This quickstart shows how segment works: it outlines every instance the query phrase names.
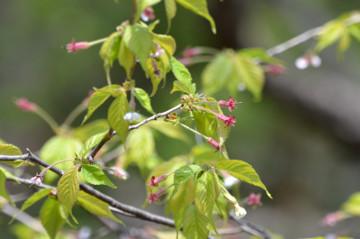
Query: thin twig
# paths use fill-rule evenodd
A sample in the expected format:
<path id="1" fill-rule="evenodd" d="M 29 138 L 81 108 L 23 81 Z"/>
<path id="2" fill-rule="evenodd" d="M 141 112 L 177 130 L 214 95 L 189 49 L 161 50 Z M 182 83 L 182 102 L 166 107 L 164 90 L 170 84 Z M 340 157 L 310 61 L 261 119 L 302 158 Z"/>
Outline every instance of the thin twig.
<path id="1" fill-rule="evenodd" d="M 299 35 L 287 41 L 269 49 L 266 51 L 269 56 L 273 56 L 279 54 L 288 50 L 310 39 L 318 36 L 322 34 L 323 32 L 323 26 L 321 26 L 311 29 L 310 29 Z M 346 26 L 349 26 L 353 24 L 358 23 L 360 22 L 360 14 L 354 14 L 350 17 L 349 17 L 347 21 L 345 22 Z"/>
<path id="2" fill-rule="evenodd" d="M 249 234 L 257 236 L 264 239 L 272 239 L 274 238 L 270 235 L 268 233 L 265 229 L 248 221 L 243 220 L 236 217 L 232 211 L 229 215 L 231 219 L 232 219 L 240 225 L 243 231 Z"/>

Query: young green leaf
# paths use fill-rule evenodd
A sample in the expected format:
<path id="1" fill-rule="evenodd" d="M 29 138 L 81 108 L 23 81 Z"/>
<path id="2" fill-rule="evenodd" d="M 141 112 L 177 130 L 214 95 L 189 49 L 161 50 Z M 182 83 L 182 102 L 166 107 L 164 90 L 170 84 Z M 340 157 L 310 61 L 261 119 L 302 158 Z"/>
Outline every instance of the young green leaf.
<path id="1" fill-rule="evenodd" d="M 176 239 L 178 239 L 179 234 L 181 227 L 183 223 L 184 215 L 188 207 L 187 206 L 183 208 L 176 213 L 174 213 L 174 217 L 172 218 L 174 218 L 176 233 L 177 233 L 176 235 Z"/>
<path id="2" fill-rule="evenodd" d="M 126 138 L 128 132 L 128 128 L 130 123 L 129 121 L 124 119 L 125 114 L 128 112 L 128 103 L 127 99 L 126 94 L 122 94 L 115 98 L 115 99 L 110 106 L 108 112 L 108 120 L 110 125 L 118 134 L 121 138 L 124 143 Z"/>
<path id="3" fill-rule="evenodd" d="M 82 191 L 80 191 L 77 200 L 80 205 L 89 212 L 95 215 L 103 217 L 107 217 L 112 219 L 117 222 L 124 225 L 124 223 L 113 215 L 111 211 L 110 212 L 109 204 L 108 204 L 93 196 Z"/>
<path id="4" fill-rule="evenodd" d="M 239 85 L 239 80 L 237 79 L 236 72 L 232 63 L 231 56 L 234 52 L 227 50 L 216 54 L 214 59 L 206 66 L 203 72 L 201 77 L 202 81 L 202 84 L 207 95 L 211 95 L 228 86 L 230 82 L 237 82 Z M 237 87 L 235 87 L 235 94 L 237 90 Z"/>
<path id="5" fill-rule="evenodd" d="M 351 39 L 350 34 L 347 30 L 344 30 L 344 32 L 340 39 L 338 44 L 337 55 L 339 60 L 341 61 L 343 60 L 343 56 L 344 52 L 348 49 L 351 43 Z"/>
<path id="6" fill-rule="evenodd" d="M 50 238 L 55 239 L 58 232 L 61 229 L 65 222 L 65 220 L 62 215 L 61 210 L 61 205 L 57 200 L 50 197 L 44 202 L 44 203 L 41 209 L 40 210 L 40 218 L 41 222 Z"/>
<path id="7" fill-rule="evenodd" d="M 168 204 L 167 207 L 167 211 L 169 211 L 175 215 L 178 211 L 187 206 L 192 204 L 194 200 L 195 195 L 194 180 L 193 178 L 189 178 L 181 184 L 176 189 L 174 188 Z"/>
<path id="8" fill-rule="evenodd" d="M 245 85 L 247 90 L 251 92 L 256 100 L 260 100 L 263 88 L 265 82 L 265 78 L 263 69 L 250 57 L 240 52 L 238 52 L 237 57 L 233 57 L 233 63 L 238 77 Z"/>
<path id="9" fill-rule="evenodd" d="M 107 131 L 94 135 L 85 141 L 85 142 L 82 148 L 78 154 L 78 157 L 81 159 L 85 158 L 87 153 L 94 147 L 98 144 L 100 143 L 100 142 L 105 136 L 108 132 L 109 131 Z"/>
<path id="10" fill-rule="evenodd" d="M 20 149 L 14 145 L 10 144 L 6 144 L 5 142 L 1 143 L 0 141 L 0 155 L 20 155 L 22 154 Z M 24 163 L 24 161 L 19 159 L 20 160 L 11 161 L 7 161 L 9 162 L 3 161 L 2 163 L 13 166 L 14 167 L 19 167 L 23 165 Z"/>
<path id="11" fill-rule="evenodd" d="M 150 97 L 149 96 L 146 91 L 140 88 L 134 88 L 134 95 L 139 102 L 146 110 L 152 114 L 156 114 L 152 108 L 151 103 Z"/>
<path id="12" fill-rule="evenodd" d="M 109 92 L 106 92 L 96 91 L 90 98 L 88 102 L 88 109 L 87 113 L 84 118 L 82 122 L 83 125 L 86 121 L 87 121 L 97 108 L 101 106 L 111 95 Z"/>
<path id="13" fill-rule="evenodd" d="M 153 46 L 153 41 L 151 35 L 149 31 L 146 27 L 137 25 L 133 25 L 135 26 L 126 26 L 124 30 L 123 39 L 125 44 L 128 49 L 132 51 L 139 60 L 142 67 L 146 73 L 148 76 L 148 74 L 146 66 L 146 61 L 150 54 Z"/>
<path id="14" fill-rule="evenodd" d="M 159 34 L 151 33 L 153 40 L 160 45 L 160 47 L 164 49 L 169 58 L 173 55 L 175 51 L 176 45 L 174 38 L 168 35 Z"/>
<path id="15" fill-rule="evenodd" d="M 211 217 L 215 202 L 216 196 L 214 179 L 210 173 L 206 172 L 205 171 L 197 181 L 196 185 L 195 198 L 195 204 L 200 213 L 209 217 Z"/>
<path id="16" fill-rule="evenodd" d="M 158 120 L 149 122 L 147 125 L 152 128 L 158 131 L 168 137 L 179 140 L 183 141 L 183 142 L 191 144 L 192 141 L 191 140 L 184 132 L 180 127 L 175 126 L 172 124 L 163 120 L 159 119 Z"/>
<path id="17" fill-rule="evenodd" d="M 82 147 L 82 143 L 78 139 L 71 137 L 63 136 L 59 135 L 51 138 L 45 143 L 41 149 L 40 156 L 42 159 L 50 164 L 66 159 L 71 159 L 76 157 L 76 153 L 80 151 Z M 57 165 L 56 167 L 61 168 L 59 169 L 65 170 L 70 167 L 73 163 L 72 161 L 68 161 Z M 58 176 L 54 173 L 50 171 L 45 174 L 45 181 L 51 181 L 53 180 Z"/>
<path id="18" fill-rule="evenodd" d="M 1 169 L 0 172 L 0 196 L 4 198 L 8 201 L 14 206 L 16 207 L 15 203 L 12 201 L 8 194 L 6 190 L 5 184 L 6 180 L 6 177 L 3 171 Z"/>
<path id="19" fill-rule="evenodd" d="M 12 217 L 11 221 L 9 223 L 10 225 L 13 221 L 20 213 L 28 208 L 40 200 L 44 197 L 48 195 L 51 190 L 54 190 L 51 188 L 43 188 L 36 192 L 27 199 L 23 204 L 20 211 Z"/>
<path id="20" fill-rule="evenodd" d="M 194 205 L 190 205 L 187 209 L 184 215 L 184 219 L 186 219 L 183 223 L 183 232 L 184 234 L 187 239 L 205 239 L 207 238 L 209 233 L 208 226 L 209 221 L 208 217 L 200 213 Z"/>
<path id="21" fill-rule="evenodd" d="M 64 205 L 67 211 L 70 212 L 72 208 L 76 201 L 78 195 L 79 189 L 79 182 L 78 167 L 74 166 L 70 168 L 63 174 L 58 183 L 57 190 L 57 194 L 59 202 Z"/>
<path id="22" fill-rule="evenodd" d="M 119 32 L 115 32 L 111 34 L 103 44 L 100 50 L 100 55 L 101 57 L 104 61 L 104 65 L 105 69 L 110 69 L 108 68 L 112 67 L 113 61 L 118 57 L 118 53 L 120 44 L 120 37 Z"/>
<path id="23" fill-rule="evenodd" d="M 177 9 L 176 6 L 176 1 L 174 0 L 165 0 L 164 3 L 165 3 L 165 7 L 167 18 L 168 23 L 167 32 L 169 32 L 171 27 L 171 20 L 175 17 Z"/>
<path id="24" fill-rule="evenodd" d="M 180 62 L 173 57 L 172 56 L 170 62 L 171 64 L 171 68 L 174 75 L 177 80 L 181 83 L 179 88 L 183 88 L 186 90 L 183 92 L 188 92 L 192 94 L 193 94 L 197 91 L 196 90 L 195 84 L 192 84 L 192 78 L 190 73 L 186 67 Z M 175 84 L 174 87 L 175 89 Z"/>
<path id="25" fill-rule="evenodd" d="M 213 19 L 209 14 L 206 0 L 176 0 L 176 2 L 184 7 L 201 16 L 208 20 L 210 23 L 212 30 L 213 33 L 216 34 L 216 28 L 215 23 Z"/>
<path id="26" fill-rule="evenodd" d="M 86 180 L 88 182 L 95 185 L 106 185 L 113 188 L 117 188 L 116 187 L 109 179 L 101 169 L 96 166 L 87 164 L 86 164 L 82 166 L 82 171 L 81 169 L 82 174 Z"/>
<path id="27" fill-rule="evenodd" d="M 349 198 L 342 206 L 341 209 L 348 213 L 355 216 L 360 216 L 360 192 L 355 192 L 357 193 L 353 193 Z"/>
<path id="28" fill-rule="evenodd" d="M 196 175 L 203 170 L 201 166 L 197 165 L 186 165 L 176 170 L 176 172 L 174 174 L 174 182 L 175 186 L 178 186 L 183 183 L 191 177 L 195 176 Z"/>
<path id="29" fill-rule="evenodd" d="M 131 70 L 135 63 L 135 56 L 133 52 L 129 50 L 125 44 L 125 39 L 121 40 L 118 58 L 119 64 L 125 69 L 128 80 L 131 80 Z"/>
<path id="30" fill-rule="evenodd" d="M 89 122 L 85 125 L 78 127 L 73 130 L 73 136 L 79 139 L 83 142 L 94 135 L 101 133 L 109 129 L 109 125 L 107 120 L 105 119 L 100 119 Z"/>
<path id="31" fill-rule="evenodd" d="M 325 48 L 336 42 L 343 34 L 346 27 L 344 20 L 345 19 L 337 19 L 327 23 L 323 26 L 321 34 L 318 37 L 318 42 L 315 47 L 315 50 L 318 52 L 322 51 Z"/>
<path id="32" fill-rule="evenodd" d="M 350 33 L 356 40 L 360 42 L 360 24 L 358 23 L 359 24 L 355 24 L 351 25 L 347 28 Z"/>
<path id="33" fill-rule="evenodd" d="M 250 164 L 240 160 L 225 160 L 219 162 L 215 164 L 215 167 L 219 169 L 225 170 L 232 175 L 232 176 L 250 184 L 257 186 L 265 190 L 269 198 L 272 198 L 266 187 L 261 181 L 259 176 Z"/>

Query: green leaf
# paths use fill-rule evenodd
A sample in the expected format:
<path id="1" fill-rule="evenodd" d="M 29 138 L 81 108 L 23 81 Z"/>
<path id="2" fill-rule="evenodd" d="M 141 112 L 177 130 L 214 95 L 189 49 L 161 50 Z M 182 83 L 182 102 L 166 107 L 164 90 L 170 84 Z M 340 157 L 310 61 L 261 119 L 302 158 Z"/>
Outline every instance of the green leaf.
<path id="1" fill-rule="evenodd" d="M 175 126 L 171 123 L 167 122 L 162 119 L 157 119 L 159 120 L 149 122 L 147 125 L 152 128 L 158 131 L 168 137 L 176 139 L 181 140 L 186 143 L 191 143 L 191 141 L 189 137 L 184 132 L 180 127 L 176 126 Z"/>
<path id="2" fill-rule="evenodd" d="M 263 88 L 265 82 L 265 78 L 263 69 L 251 58 L 240 52 L 239 51 L 236 58 L 233 58 L 233 63 L 237 73 L 237 75 L 241 81 L 245 84 L 247 90 L 251 92 L 256 100 L 260 100 Z"/>
<path id="3" fill-rule="evenodd" d="M 360 192 L 355 192 L 357 193 L 353 193 L 349 198 L 342 206 L 341 209 L 348 213 L 355 216 L 360 216 Z"/>
<path id="4" fill-rule="evenodd" d="M 147 58 L 148 58 L 153 46 L 153 41 L 150 33 L 148 29 L 145 27 L 137 25 L 133 25 L 135 26 L 126 26 L 124 30 L 123 39 L 125 44 L 128 49 L 132 51 L 139 60 L 142 67 L 148 76 L 148 74 L 146 64 Z"/>
<path id="5" fill-rule="evenodd" d="M 218 198 L 219 194 L 220 196 L 221 188 L 221 184 L 218 176 L 215 171 L 216 170 L 211 170 L 211 174 L 213 178 L 214 182 L 215 195 L 215 199 Z"/>
<path id="6" fill-rule="evenodd" d="M 210 173 L 206 172 L 205 171 L 197 181 L 196 185 L 195 198 L 195 204 L 200 213 L 207 216 L 211 217 L 215 202 L 216 196 L 214 179 Z"/>
<path id="7" fill-rule="evenodd" d="M 28 208 L 40 200 L 44 197 L 48 195 L 51 190 L 54 190 L 51 188 L 43 188 L 36 192 L 27 199 L 23 204 L 20 211 L 15 215 L 14 215 L 9 223 L 10 225 L 13 221 L 20 213 Z"/>
<path id="8" fill-rule="evenodd" d="M 175 215 L 180 210 L 183 208 L 192 204 L 194 200 L 195 194 L 194 178 L 189 178 L 188 179 L 175 189 L 175 187 L 171 193 L 170 199 L 167 206 L 167 211 L 169 211 Z"/>
<path id="9" fill-rule="evenodd" d="M 88 102 L 88 111 L 86 115 L 83 120 L 82 124 L 83 124 L 87 121 L 97 108 L 98 108 L 111 96 L 113 91 L 115 91 L 121 87 L 118 85 L 111 85 L 110 87 L 108 86 L 104 87 L 100 89 L 96 89 L 96 93 L 95 91 L 94 94 L 92 94 Z"/>
<path id="10" fill-rule="evenodd" d="M 208 20 L 210 23 L 212 30 L 213 33 L 216 34 L 216 28 L 215 23 L 213 19 L 209 14 L 206 0 L 176 0 L 176 2 L 184 7 L 201 16 Z"/>
<path id="11" fill-rule="evenodd" d="M 108 131 L 106 131 L 101 133 L 100 133 L 93 136 L 86 140 L 82 148 L 78 154 L 78 157 L 81 159 L 86 158 L 87 153 L 94 147 L 100 143 L 103 138 L 107 135 Z"/>
<path id="12" fill-rule="evenodd" d="M 358 23 L 356 24 L 351 25 L 347 28 L 350 33 L 356 40 L 360 42 L 360 24 Z"/>
<path id="13" fill-rule="evenodd" d="M 339 41 L 338 45 L 337 54 L 339 60 L 341 61 L 343 60 L 343 56 L 344 52 L 348 49 L 351 43 L 351 40 L 349 32 L 346 30 L 345 30 Z"/>
<path id="14" fill-rule="evenodd" d="M 116 187 L 109 179 L 101 169 L 96 166 L 87 164 L 86 164 L 82 166 L 82 170 L 81 171 L 83 175 L 87 182 L 88 182 L 95 185 L 106 185 L 113 188 L 117 188 Z"/>
<path id="15" fill-rule="evenodd" d="M 318 42 L 315 47 L 315 50 L 318 52 L 322 51 L 325 48 L 336 42 L 343 35 L 345 28 L 346 30 L 346 26 L 344 23 L 343 19 L 338 20 L 338 19 L 329 22 L 323 26 L 321 34 L 318 37 Z"/>
<path id="16" fill-rule="evenodd" d="M 226 160 L 220 152 L 214 152 L 214 148 L 204 144 L 202 145 L 197 145 L 192 148 L 192 154 L 194 158 L 193 162 L 199 165 L 207 164 L 214 165 L 218 162 L 224 160 Z"/>
<path id="17" fill-rule="evenodd" d="M 55 239 L 58 232 L 61 229 L 65 222 L 65 220 L 62 215 L 61 210 L 61 204 L 56 200 L 50 197 L 45 201 L 40 211 L 40 218 L 41 222 L 50 238 Z"/>
<path id="18" fill-rule="evenodd" d="M 224 160 L 226 161 L 221 161 L 215 164 L 215 167 L 219 169 L 225 170 L 232 175 L 232 176 L 250 184 L 257 186 L 265 190 L 269 198 L 272 198 L 266 187 L 261 181 L 259 176 L 250 164 L 240 160 Z"/>
<path id="19" fill-rule="evenodd" d="M 111 211 L 110 212 L 109 204 L 93 196 L 82 191 L 80 191 L 77 200 L 80 205 L 86 210 L 92 214 L 103 217 L 107 217 L 112 219 L 117 222 L 124 225 L 124 223 L 113 215 Z"/>
<path id="20" fill-rule="evenodd" d="M 236 84 L 239 84 L 239 79 L 237 79 L 236 71 L 233 66 L 231 58 L 232 52 L 228 50 L 215 54 L 215 57 L 205 68 L 201 76 L 202 84 L 207 95 L 212 95 L 215 93 L 228 86 L 230 82 L 236 82 Z M 237 87 L 233 91 L 237 92 Z"/>
<path id="21" fill-rule="evenodd" d="M 98 134 L 105 131 L 109 129 L 109 125 L 107 120 L 105 119 L 100 119 L 96 120 L 86 124 L 86 125 L 81 126 L 74 129 L 73 132 L 74 137 L 78 138 L 79 139 L 83 142 L 94 135 Z"/>
<path id="22" fill-rule="evenodd" d="M 11 144 L 7 144 L 3 143 L 4 144 L 0 144 L 0 155 L 22 155 L 21 150 L 17 147 L 16 146 Z"/>
<path id="23" fill-rule="evenodd" d="M 176 238 L 178 239 L 179 233 L 181 229 L 181 224 L 182 226 L 183 222 L 184 215 L 188 207 L 185 207 L 183 208 L 176 213 L 174 213 L 174 217 L 172 218 L 174 218 L 176 233 L 177 233 L 177 237 Z"/>
<path id="24" fill-rule="evenodd" d="M 5 142 L 1 143 L 0 141 L 0 155 L 21 155 L 22 153 L 20 149 L 14 145 L 10 144 L 6 144 Z M 3 161 L 2 163 L 13 166 L 14 167 L 19 167 L 23 165 L 24 164 L 24 160 L 18 159 L 20 160 L 8 161 L 9 162 Z"/>
<path id="25" fill-rule="evenodd" d="M 104 61 L 104 65 L 105 69 L 110 69 L 108 68 L 112 67 L 113 61 L 118 57 L 118 53 L 120 44 L 120 36 L 119 32 L 115 32 L 111 34 L 103 44 L 100 50 L 100 55 L 101 57 Z"/>
<path id="26" fill-rule="evenodd" d="M 71 159 L 76 157 L 76 153 L 80 151 L 82 147 L 82 143 L 78 139 L 71 137 L 63 136 L 59 135 L 51 138 L 45 143 L 41 149 L 40 156 L 42 159 L 50 164 L 52 164 L 61 160 L 67 159 Z M 49 182 L 55 179 L 58 175 L 53 172 L 49 171 L 44 175 L 45 181 Z M 56 165 L 59 169 L 65 170 L 73 165 L 73 161 L 67 161 Z"/>
<path id="27" fill-rule="evenodd" d="M 6 177 L 3 171 L 1 169 L 0 172 L 0 196 L 4 198 L 8 201 L 14 206 L 16 207 L 15 203 L 12 201 L 8 194 L 6 190 L 5 184 L 6 180 Z"/>
<path id="28" fill-rule="evenodd" d="M 140 169 L 142 174 L 146 173 L 149 158 L 153 156 L 155 152 L 155 142 L 153 134 L 149 128 L 143 126 L 136 130 L 131 131 L 127 139 L 126 143 L 127 147 L 126 160 L 124 163 L 124 168 L 131 163 L 135 163 Z"/>
<path id="29" fill-rule="evenodd" d="M 151 103 L 150 97 L 149 96 L 146 91 L 140 88 L 134 88 L 134 95 L 142 106 L 149 112 L 152 114 L 156 114 L 152 108 Z"/>
<path id="30" fill-rule="evenodd" d="M 179 88 L 185 88 L 187 92 L 194 94 L 196 91 L 195 85 L 193 84 L 192 83 L 192 78 L 190 73 L 186 67 L 180 62 L 173 57 L 172 56 L 170 61 L 171 65 L 171 68 L 173 73 L 175 77 L 181 84 L 177 84 L 182 86 Z M 175 84 L 176 80 L 174 83 L 174 87 L 175 89 Z"/>
<path id="31" fill-rule="evenodd" d="M 152 6 L 160 2 L 162 0 L 136 0 L 136 11 L 135 22 L 137 22 L 140 18 L 141 14 L 147 7 Z"/>
<path id="32" fill-rule="evenodd" d="M 195 176 L 196 175 L 203 170 L 201 166 L 197 165 L 186 165 L 176 170 L 176 172 L 174 174 L 174 181 L 175 187 L 176 187 L 183 183 L 191 177 Z"/>
<path id="33" fill-rule="evenodd" d="M 128 132 L 128 128 L 130 123 L 128 120 L 124 120 L 124 116 L 128 111 L 128 103 L 127 99 L 126 94 L 121 94 L 121 95 L 115 98 L 115 99 L 110 106 L 108 112 L 108 120 L 110 125 L 117 133 L 121 138 L 124 143 Z"/>
<path id="34" fill-rule="evenodd" d="M 173 55 L 175 51 L 176 45 L 174 38 L 168 35 L 159 34 L 151 33 L 153 40 L 161 46 L 165 51 L 169 58 Z"/>
<path id="35" fill-rule="evenodd" d="M 200 213 L 194 205 L 190 205 L 187 209 L 184 216 L 183 228 L 183 232 L 186 238 L 189 239 L 205 239 L 208 237 L 209 231 L 207 227 L 209 222 L 208 217 Z"/>
<path id="36" fill-rule="evenodd" d="M 119 54 L 118 56 L 119 64 L 125 69 L 128 80 L 131 80 L 131 70 L 135 63 L 135 57 L 134 53 L 127 48 L 125 44 L 125 40 L 122 40 L 120 44 Z"/>
<path id="37" fill-rule="evenodd" d="M 78 167 L 74 166 L 70 168 L 63 174 L 58 183 L 57 190 L 57 194 L 59 202 L 64 205 L 67 211 L 71 213 L 71 210 L 77 199 L 78 194 L 79 190 L 79 182 Z"/>
<path id="38" fill-rule="evenodd" d="M 165 7 L 167 18 L 168 23 L 167 32 L 169 32 L 171 27 L 171 20 L 175 17 L 177 9 L 176 6 L 176 1 L 174 0 L 165 0 L 164 3 L 165 3 Z"/>

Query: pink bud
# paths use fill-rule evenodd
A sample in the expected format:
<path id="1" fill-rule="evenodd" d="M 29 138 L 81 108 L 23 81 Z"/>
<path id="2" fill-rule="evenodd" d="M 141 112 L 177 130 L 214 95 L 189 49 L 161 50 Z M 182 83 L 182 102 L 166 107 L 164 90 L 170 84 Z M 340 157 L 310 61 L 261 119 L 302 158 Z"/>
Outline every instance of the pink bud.
<path id="1" fill-rule="evenodd" d="M 215 152 L 219 151 L 220 149 L 219 143 L 210 137 L 208 137 L 207 142 L 211 145 L 216 148 L 216 151 Z"/>
<path id="2" fill-rule="evenodd" d="M 72 42 L 66 45 L 66 50 L 67 48 L 68 53 L 76 52 L 81 49 L 87 49 L 89 45 L 88 46 L 88 42 L 75 42 L 75 40 L 72 40 Z"/>
<path id="3" fill-rule="evenodd" d="M 34 112 L 36 110 L 37 106 L 37 105 L 31 102 L 24 98 L 20 98 L 15 101 L 15 103 L 19 109 L 25 112 Z"/>
<path id="4" fill-rule="evenodd" d="M 328 226 L 333 226 L 340 221 L 346 217 L 345 214 L 339 211 L 337 212 L 335 212 L 327 214 L 322 220 L 322 224 Z"/>
<path id="5" fill-rule="evenodd" d="M 263 204 L 261 202 L 261 194 L 258 194 L 252 193 L 248 196 L 247 200 L 247 204 L 249 205 L 256 206 Z"/>
<path id="6" fill-rule="evenodd" d="M 266 73 L 277 75 L 282 74 L 284 70 L 282 66 L 276 65 L 269 65 L 268 67 L 267 65 L 265 72 L 266 70 Z"/>
<path id="7" fill-rule="evenodd" d="M 96 91 L 92 90 L 90 92 L 89 90 L 88 96 L 82 101 L 84 102 L 82 102 L 85 107 L 88 107 L 88 104 L 89 100 L 91 97 L 95 92 Z"/>
<path id="8" fill-rule="evenodd" d="M 156 176 L 152 176 L 151 179 L 151 180 L 147 185 L 151 187 L 151 186 L 156 187 L 157 187 L 159 183 L 165 180 L 167 179 L 165 178 L 167 178 L 169 174 L 164 174 L 156 178 L 154 177 Z"/>
<path id="9" fill-rule="evenodd" d="M 191 58 L 183 57 L 185 58 L 182 58 L 176 59 L 184 65 L 187 66 L 191 64 Z"/>

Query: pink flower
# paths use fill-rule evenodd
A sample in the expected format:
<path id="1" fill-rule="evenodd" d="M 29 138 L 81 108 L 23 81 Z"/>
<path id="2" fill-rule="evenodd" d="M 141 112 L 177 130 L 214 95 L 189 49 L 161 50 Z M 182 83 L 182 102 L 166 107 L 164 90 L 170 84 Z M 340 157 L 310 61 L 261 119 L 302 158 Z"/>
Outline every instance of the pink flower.
<path id="1" fill-rule="evenodd" d="M 68 53 L 76 52 L 81 49 L 87 49 L 89 45 L 88 46 L 88 42 L 75 42 L 75 40 L 72 40 L 72 42 L 66 45 L 66 50 L 67 48 Z"/>
<path id="2" fill-rule="evenodd" d="M 198 47 L 195 47 L 191 48 L 186 48 L 183 52 L 184 57 L 187 58 L 191 58 L 200 54 L 201 53 L 201 49 Z"/>
<path id="3" fill-rule="evenodd" d="M 265 70 L 266 72 L 267 73 L 277 75 L 282 74 L 284 69 L 282 66 L 276 65 L 271 65 L 267 66 Z"/>
<path id="4" fill-rule="evenodd" d="M 208 137 L 207 142 L 211 145 L 216 148 L 216 151 L 215 152 L 219 151 L 220 149 L 219 143 L 210 137 Z"/>
<path id="5" fill-rule="evenodd" d="M 327 214 L 322 220 L 322 224 L 328 226 L 332 226 L 337 225 L 335 224 L 345 218 L 345 214 L 339 211 L 337 212 L 335 212 Z"/>
<path id="6" fill-rule="evenodd" d="M 147 7 L 141 14 L 141 19 L 145 22 L 149 22 L 147 21 L 151 20 L 155 19 L 154 11 L 152 7 Z"/>
<path id="7" fill-rule="evenodd" d="M 124 181 L 126 181 L 128 177 L 128 173 L 125 171 L 121 169 L 115 168 L 111 168 L 111 170 L 114 174 L 115 175 L 121 180 Z"/>
<path id="8" fill-rule="evenodd" d="M 225 101 L 221 100 L 219 101 L 219 105 L 223 107 L 228 107 L 230 112 L 234 110 L 236 108 L 236 104 L 239 102 L 234 101 L 232 97 L 230 95 L 229 100 L 230 101 Z"/>
<path id="9" fill-rule="evenodd" d="M 262 204 L 261 201 L 261 194 L 259 194 L 251 193 L 249 197 L 248 195 L 247 202 L 248 205 L 257 206 Z"/>
<path id="10" fill-rule="evenodd" d="M 37 106 L 37 105 L 31 102 L 24 98 L 20 98 L 15 101 L 15 103 L 19 109 L 25 112 L 34 112 L 36 110 Z"/>
<path id="11" fill-rule="evenodd" d="M 151 179 L 150 183 L 149 181 L 147 185 L 151 187 L 151 186 L 156 187 L 157 187 L 159 183 L 165 180 L 167 179 L 165 178 L 167 178 L 169 174 L 164 174 L 156 178 L 154 177 L 156 176 L 152 176 Z"/>
<path id="12" fill-rule="evenodd" d="M 217 118 L 220 120 L 221 120 L 228 126 L 236 126 L 233 124 L 237 121 L 235 121 L 235 116 L 230 116 L 228 117 L 222 114 L 217 114 Z"/>
<path id="13" fill-rule="evenodd" d="M 150 193 L 150 196 L 148 198 L 150 204 L 154 201 L 158 201 L 156 202 L 161 201 L 157 198 L 160 196 L 166 191 L 165 188 L 163 188 L 159 189 L 154 195 L 151 191 Z"/>
<path id="14" fill-rule="evenodd" d="M 30 179 L 32 180 L 30 180 L 32 184 L 34 184 L 41 185 L 43 180 L 43 177 L 41 175 L 37 175 L 34 177 Z"/>

